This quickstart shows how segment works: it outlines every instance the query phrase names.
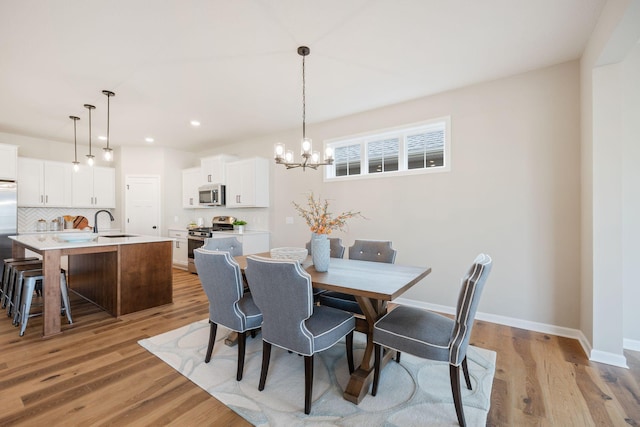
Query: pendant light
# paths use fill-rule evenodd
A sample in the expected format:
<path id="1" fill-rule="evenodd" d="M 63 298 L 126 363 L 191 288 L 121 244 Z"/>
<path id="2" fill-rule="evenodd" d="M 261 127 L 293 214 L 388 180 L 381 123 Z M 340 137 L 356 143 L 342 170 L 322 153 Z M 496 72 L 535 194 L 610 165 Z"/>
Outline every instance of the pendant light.
<path id="1" fill-rule="evenodd" d="M 328 148 L 325 153 L 324 163 L 319 163 L 320 154 L 312 151 L 312 140 L 306 137 L 306 98 L 305 61 L 305 57 L 309 55 L 310 49 L 306 46 L 300 46 L 297 50 L 298 54 L 302 57 L 302 116 L 303 120 L 302 127 L 301 155 L 303 159 L 302 162 L 293 162 L 293 150 L 285 150 L 285 145 L 282 143 L 275 144 L 275 153 L 274 157 L 276 164 L 282 164 L 288 169 L 302 167 L 303 171 L 307 168 L 317 169 L 319 166 L 332 164 L 334 159 L 332 150 Z"/>
<path id="2" fill-rule="evenodd" d="M 76 116 L 70 116 L 68 117 L 74 121 L 74 155 L 73 168 L 74 172 L 78 172 L 79 168 L 79 163 L 77 159 L 77 135 L 76 128 L 77 120 L 80 120 L 80 118 Z"/>
<path id="3" fill-rule="evenodd" d="M 110 127 L 110 97 L 115 96 L 114 92 L 107 90 L 102 90 L 102 93 L 107 96 L 107 144 L 105 148 L 103 148 L 103 156 L 106 161 L 113 161 L 113 150 L 109 147 L 110 137 L 109 131 Z"/>
<path id="4" fill-rule="evenodd" d="M 94 160 L 95 156 L 92 155 L 91 133 L 92 132 L 91 127 L 91 110 L 95 109 L 96 107 L 92 105 L 88 104 L 84 104 L 84 107 L 88 109 L 89 111 L 89 153 L 90 154 L 86 155 L 87 159 L 87 163 L 90 167 L 94 165 Z"/>

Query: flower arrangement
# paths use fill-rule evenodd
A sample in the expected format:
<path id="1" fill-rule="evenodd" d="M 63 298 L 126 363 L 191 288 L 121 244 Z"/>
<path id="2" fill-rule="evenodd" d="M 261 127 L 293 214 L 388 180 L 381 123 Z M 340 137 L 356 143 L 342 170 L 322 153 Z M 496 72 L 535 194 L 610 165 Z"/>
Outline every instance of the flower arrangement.
<path id="1" fill-rule="evenodd" d="M 329 204 L 328 200 L 323 200 L 319 197 L 315 199 L 312 191 L 307 198 L 307 203 L 308 209 L 294 202 L 292 202 L 296 210 L 305 221 L 313 233 L 322 234 L 328 234 L 337 229 L 342 230 L 346 224 L 346 220 L 351 218 L 358 217 L 364 218 L 359 211 L 350 211 L 344 212 L 334 217 L 332 213 L 328 212 Z"/>

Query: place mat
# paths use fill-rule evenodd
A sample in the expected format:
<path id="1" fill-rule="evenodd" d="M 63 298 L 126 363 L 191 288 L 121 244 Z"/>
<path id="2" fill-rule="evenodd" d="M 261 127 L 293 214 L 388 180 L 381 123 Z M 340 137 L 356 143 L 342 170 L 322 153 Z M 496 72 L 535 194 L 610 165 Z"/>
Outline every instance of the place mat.
<path id="1" fill-rule="evenodd" d="M 262 352 L 261 334 L 247 340 L 243 381 L 236 381 L 237 348 L 224 345 L 223 341 L 229 331 L 223 327 L 218 327 L 217 339 L 210 364 L 204 363 L 209 333 L 209 325 L 206 319 L 139 342 L 146 349 L 256 426 L 311 426 L 326 425 L 349 426 L 439 426 L 458 425 L 450 385 L 448 364 L 421 359 L 403 352 L 401 363 L 389 362 L 383 369 L 377 396 L 367 395 L 358 406 L 344 400 L 342 395 L 349 378 L 344 343 L 340 343 L 316 355 L 314 369 L 313 401 L 310 415 L 304 415 L 304 358 L 273 346 L 271 361 L 264 391 L 258 391 Z M 490 403 L 491 390 L 495 369 L 496 352 L 470 346 L 467 355 L 473 390 L 469 391 L 463 383 L 461 388 L 466 420 L 468 426 L 485 426 Z M 356 332 L 354 336 L 354 360 L 361 360 L 364 348 L 364 335 Z"/>

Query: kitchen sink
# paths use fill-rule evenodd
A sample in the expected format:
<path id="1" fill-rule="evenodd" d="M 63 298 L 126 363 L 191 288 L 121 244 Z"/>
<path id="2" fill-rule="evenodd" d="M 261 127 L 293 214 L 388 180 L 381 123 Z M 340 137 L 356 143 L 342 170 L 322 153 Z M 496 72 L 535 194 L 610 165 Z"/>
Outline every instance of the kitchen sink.
<path id="1" fill-rule="evenodd" d="M 137 235 L 127 234 L 111 234 L 109 235 L 101 235 L 100 237 L 111 238 L 115 238 L 132 237 L 137 237 Z"/>

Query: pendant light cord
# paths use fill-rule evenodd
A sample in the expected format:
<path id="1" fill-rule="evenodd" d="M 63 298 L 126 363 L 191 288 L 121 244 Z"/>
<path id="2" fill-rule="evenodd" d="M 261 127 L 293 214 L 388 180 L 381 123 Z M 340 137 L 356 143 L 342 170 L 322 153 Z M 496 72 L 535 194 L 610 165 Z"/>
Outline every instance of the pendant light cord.
<path id="1" fill-rule="evenodd" d="M 303 108 L 302 110 L 303 130 L 303 140 L 306 136 L 306 95 L 305 90 L 306 86 L 305 71 L 305 55 L 303 55 L 302 58 L 302 83 L 303 87 L 302 94 L 302 104 Z"/>

